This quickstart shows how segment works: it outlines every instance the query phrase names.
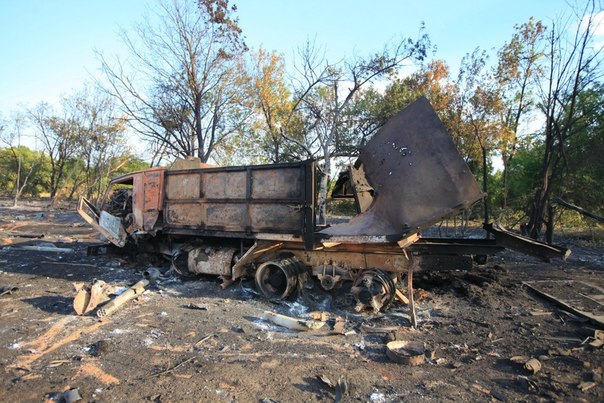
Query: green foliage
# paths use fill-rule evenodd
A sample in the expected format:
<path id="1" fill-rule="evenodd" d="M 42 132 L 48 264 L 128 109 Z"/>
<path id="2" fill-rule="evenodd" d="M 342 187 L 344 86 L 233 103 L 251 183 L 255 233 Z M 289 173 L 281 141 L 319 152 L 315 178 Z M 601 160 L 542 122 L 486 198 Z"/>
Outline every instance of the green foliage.
<path id="1" fill-rule="evenodd" d="M 355 205 L 353 199 L 335 199 L 329 198 L 327 201 L 327 214 L 331 216 L 340 216 L 351 217 L 356 215 L 356 210 Z"/>
<path id="2" fill-rule="evenodd" d="M 145 87 L 134 88 L 127 69 L 111 68 L 102 58 L 103 70 L 111 86 L 106 90 L 117 98 L 127 115 L 121 117 L 110 99 L 87 90 L 66 98 L 57 112 L 42 103 L 28 113 L 44 151 L 33 151 L 25 147 L 0 149 L 0 193 L 14 194 L 19 155 L 25 196 L 49 194 L 72 198 L 82 193 L 93 197 L 103 192 L 110 178 L 150 167 L 144 160 L 130 156 L 124 144 L 127 126 L 156 144 L 158 158 L 195 154 L 223 165 L 284 162 L 313 156 L 323 163 L 320 173 L 321 204 L 327 197 L 331 160 L 337 157 L 354 158 L 359 149 L 389 119 L 422 95 L 430 101 L 479 183 L 486 173 L 491 217 L 498 217 L 511 226 L 525 220 L 533 205 L 558 197 L 604 216 L 604 159 L 600 154 L 604 147 L 604 87 L 599 73 L 588 66 L 598 66 L 602 55 L 578 61 L 579 42 L 575 42 L 566 69 L 559 69 L 567 44 L 553 34 L 555 26 L 546 27 L 535 18 L 514 27 L 513 37 L 500 48 L 495 65 L 489 67 L 488 54 L 478 48 L 464 57 L 457 77 L 453 77 L 445 60 L 425 60 L 430 44 L 425 32 L 417 41 L 405 40 L 373 56 L 329 64 L 312 45 L 302 50 L 298 74 L 290 82 L 283 56 L 261 49 L 246 63 L 247 47 L 236 17 L 236 8 L 226 0 L 176 1 L 159 4 L 160 25 L 140 25 L 138 42 L 126 40 Z M 531 112 L 538 111 L 548 117 L 545 128 L 534 133 L 520 132 Z M 558 211 L 561 228 L 593 224 L 575 214 Z M 354 208 L 351 200 L 330 200 L 331 214 L 351 214 Z M 397 69 L 411 59 L 420 65 L 412 74 L 398 75 Z M 17 130 L 8 131 L 9 121 L 0 121 L 0 132 L 14 136 L 2 144 L 13 145 Z M 503 159 L 504 172 L 494 172 L 491 159 L 495 152 Z M 470 214 L 475 219 L 482 212 L 480 204 Z M 535 199 L 538 187 L 543 187 L 541 200 Z M 483 153 L 488 156 L 486 166 L 482 162 Z M 550 81 L 559 72 L 558 82 Z"/>
<path id="3" fill-rule="evenodd" d="M 509 169 L 510 180 L 509 182 L 508 205 L 511 209 L 526 211 L 533 195 L 542 161 L 543 144 L 539 143 L 534 144 L 524 143 L 519 146 L 514 159 L 511 163 Z"/>
<path id="4" fill-rule="evenodd" d="M 565 175 L 560 179 L 558 194 L 568 201 L 600 215 L 604 215 L 604 160 L 600 152 L 604 149 L 604 85 L 599 85 L 579 94 L 577 108 L 579 117 L 573 127 L 573 132 L 566 143 L 564 171 Z"/>
<path id="5" fill-rule="evenodd" d="M 131 156 L 125 164 L 114 172 L 114 176 L 119 176 L 131 172 L 138 171 L 146 169 L 150 167 L 149 163 L 139 157 Z"/>
<path id="6" fill-rule="evenodd" d="M 21 184 L 25 177 L 29 173 L 29 177 L 22 194 L 26 196 L 36 197 L 48 192 L 48 186 L 50 175 L 50 169 L 48 160 L 42 152 L 30 150 L 27 146 L 21 146 L 19 147 L 12 147 L 0 148 L 0 188 L 3 196 L 13 196 L 15 192 L 16 181 L 18 168 L 18 158 L 21 158 Z"/>

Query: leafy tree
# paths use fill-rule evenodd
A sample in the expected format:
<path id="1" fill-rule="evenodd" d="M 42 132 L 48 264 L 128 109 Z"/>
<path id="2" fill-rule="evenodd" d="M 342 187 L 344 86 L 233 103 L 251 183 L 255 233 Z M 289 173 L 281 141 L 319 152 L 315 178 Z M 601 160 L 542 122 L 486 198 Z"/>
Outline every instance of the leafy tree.
<path id="1" fill-rule="evenodd" d="M 575 15 L 558 24 L 553 24 L 549 31 L 547 42 L 548 49 L 544 58 L 543 75 L 539 88 L 540 108 L 545 118 L 545 126 L 543 132 L 543 153 L 541 167 L 538 176 L 538 182 L 531 205 L 527 232 L 536 239 L 541 236 L 544 224 L 547 224 L 546 239 L 551 242 L 553 235 L 553 210 L 551 199 L 556 190 L 555 184 L 559 180 L 568 161 L 565 151 L 570 139 L 579 132 L 583 122 L 589 121 L 582 113 L 594 111 L 582 111 L 579 107 L 580 95 L 591 89 L 600 82 L 604 73 L 602 66 L 604 52 L 602 45 L 594 43 L 595 19 L 597 13 L 602 11 L 593 0 L 586 3 L 585 7 Z M 572 25 L 576 26 L 575 30 L 570 29 Z"/>
<path id="2" fill-rule="evenodd" d="M 70 110 L 64 106 L 62 116 L 55 115 L 53 109 L 47 103 L 40 103 L 28 111 L 30 120 L 34 128 L 37 137 L 43 146 L 43 149 L 50 163 L 51 171 L 49 190 L 52 206 L 56 203 L 59 191 L 63 183 L 67 161 L 71 158 L 75 156 L 78 145 L 78 133 L 75 118 Z M 67 105 L 69 101 L 66 97 L 63 101 L 63 105 Z"/>
<path id="3" fill-rule="evenodd" d="M 502 47 L 498 53 L 498 63 L 495 75 L 497 82 L 497 90 L 502 99 L 503 105 L 502 113 L 500 114 L 501 128 L 500 138 L 497 144 L 503 163 L 502 186 L 502 193 L 501 204 L 504 209 L 507 205 L 507 198 L 509 183 L 509 168 L 516 151 L 519 140 L 519 127 L 522 118 L 530 112 L 533 105 L 533 99 L 532 94 L 535 81 L 534 78 L 541 74 L 539 60 L 544 54 L 542 40 L 545 33 L 545 25 L 531 17 L 527 23 L 515 26 L 515 32 L 511 40 Z"/>
<path id="4" fill-rule="evenodd" d="M 245 85 L 246 76 L 243 72 L 242 54 L 247 50 L 235 15 L 236 7 L 230 6 L 228 0 L 199 0 L 196 4 L 190 1 L 174 0 L 161 3 L 157 16 L 160 23 L 155 26 L 148 22 L 137 26 L 134 37 L 124 33 L 123 38 L 131 53 L 130 61 L 126 66 L 118 59 L 113 67 L 101 54 L 102 69 L 107 80 L 106 89 L 120 104 L 130 127 L 147 139 L 155 153 L 154 163 L 158 163 L 163 158 L 168 157 L 197 155 L 205 163 L 211 156 L 213 151 L 241 129 L 250 112 L 248 100 L 241 90 Z"/>
<path id="5" fill-rule="evenodd" d="M 84 162 L 81 179 L 74 178 L 73 185 L 69 195 L 70 199 L 81 184 L 85 185 L 85 193 L 88 198 L 94 194 L 101 195 L 109 179 L 121 166 L 125 165 L 130 158 L 130 154 L 125 143 L 125 120 L 118 116 L 113 100 L 98 92 L 87 89 L 75 94 L 71 102 L 78 129 L 78 155 Z"/>
<path id="6" fill-rule="evenodd" d="M 301 112 L 306 123 L 304 142 L 294 139 L 288 131 L 282 135 L 285 139 L 294 143 L 304 150 L 308 156 L 316 156 L 322 160 L 320 166 L 318 209 L 319 211 L 318 224 L 326 224 L 326 206 L 328 183 L 331 172 L 332 157 L 340 155 L 349 155 L 355 147 L 348 142 L 353 138 L 348 135 L 351 121 L 349 113 L 355 97 L 360 94 L 360 90 L 377 79 L 391 74 L 404 63 L 410 61 L 423 60 L 430 46 L 430 42 L 422 27 L 418 40 L 405 39 L 385 48 L 382 52 L 365 59 L 360 58 L 350 62 L 333 64 L 324 59 L 317 48 L 309 42 L 299 52 L 300 59 L 297 68 L 300 73 L 299 84 L 294 97 L 295 101 L 292 110 Z"/>
<path id="7" fill-rule="evenodd" d="M 261 137 L 257 139 L 262 146 L 263 151 L 270 162 L 277 163 L 290 159 L 292 153 L 286 149 L 292 145 L 285 142 L 282 134 L 292 116 L 292 95 L 285 80 L 285 68 L 283 58 L 275 53 L 268 53 L 263 49 L 259 49 L 252 71 L 251 95 L 256 102 L 255 108 L 258 116 L 251 125 L 253 131 Z M 294 130 L 290 128 L 290 133 Z"/>
<path id="8" fill-rule="evenodd" d="M 363 144 L 374 132 L 402 109 L 420 97 L 424 96 L 428 99 L 444 124 L 452 134 L 458 129 L 454 111 L 455 103 L 458 92 L 456 85 L 450 80 L 449 69 L 444 60 L 434 60 L 420 66 L 419 70 L 403 78 L 395 78 L 389 82 L 382 96 L 375 88 L 369 88 L 363 91 L 360 97 L 355 100 L 355 109 L 352 114 L 359 117 L 355 119 L 355 128 L 359 133 L 359 143 Z"/>
<path id="9" fill-rule="evenodd" d="M 600 84 L 579 94 L 576 105 L 578 118 L 573 128 L 573 133 L 569 137 L 564 150 L 565 161 L 563 178 L 556 184 L 560 187 L 556 194 L 566 200 L 600 214 L 604 213 L 604 195 L 602 191 L 604 187 L 604 163 L 599 152 L 593 152 L 597 150 L 604 150 L 604 85 Z"/>
<path id="10" fill-rule="evenodd" d="M 47 191 L 48 175 L 49 174 L 47 160 L 41 152 L 32 150 L 25 146 L 14 146 L 10 147 L 0 148 L 0 189 L 2 189 L 2 193 L 16 197 L 17 204 L 12 203 L 16 207 L 22 196 L 37 197 Z"/>
<path id="11" fill-rule="evenodd" d="M 529 206 L 532 195 L 537 185 L 537 178 L 543 153 L 543 143 L 537 139 L 533 142 L 530 137 L 519 142 L 516 147 L 515 156 L 508 168 L 509 172 L 508 193 L 507 197 L 508 207 L 518 211 L 523 211 L 526 217 L 530 213 L 526 206 Z"/>
<path id="12" fill-rule="evenodd" d="M 10 154 L 14 167 L 12 171 L 14 174 L 14 185 L 12 186 L 14 195 L 13 207 L 17 207 L 19 199 L 27 187 L 30 179 L 34 175 L 42 161 L 42 155 L 34 155 L 35 158 L 27 158 L 32 156 L 29 149 L 21 146 L 21 141 L 22 133 L 27 124 L 25 116 L 19 112 L 14 112 L 11 121 L 0 121 L 0 141 L 8 147 L 7 149 Z"/>
<path id="13" fill-rule="evenodd" d="M 47 104 L 41 103 L 29 110 L 29 116 L 35 130 L 36 135 L 41 142 L 50 166 L 50 178 L 48 186 L 52 205 L 56 204 L 63 190 L 67 191 L 68 197 L 72 198 L 83 186 L 85 194 L 90 197 L 94 194 L 100 194 L 109 177 L 121 166 L 128 161 L 129 155 L 124 136 L 125 126 L 122 118 L 115 116 L 115 109 L 112 100 L 98 92 L 86 88 L 62 99 L 58 113 Z"/>

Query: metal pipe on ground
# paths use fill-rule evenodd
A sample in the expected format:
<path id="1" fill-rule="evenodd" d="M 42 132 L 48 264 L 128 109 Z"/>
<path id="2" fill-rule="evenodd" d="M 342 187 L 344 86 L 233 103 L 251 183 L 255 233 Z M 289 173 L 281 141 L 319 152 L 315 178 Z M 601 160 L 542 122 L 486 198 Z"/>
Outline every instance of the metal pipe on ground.
<path id="1" fill-rule="evenodd" d="M 127 290 L 97 310 L 97 316 L 101 318 L 105 317 L 111 314 L 121 307 L 125 303 L 133 299 L 140 295 L 142 295 L 150 283 L 150 279 L 143 279 L 133 285 Z"/>

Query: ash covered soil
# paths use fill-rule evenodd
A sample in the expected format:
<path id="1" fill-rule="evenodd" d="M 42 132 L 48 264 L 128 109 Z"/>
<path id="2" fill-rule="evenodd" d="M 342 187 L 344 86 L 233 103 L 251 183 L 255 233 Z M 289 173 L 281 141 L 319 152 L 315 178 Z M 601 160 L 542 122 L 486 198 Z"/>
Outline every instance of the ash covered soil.
<path id="1" fill-rule="evenodd" d="M 573 247 L 573 255 L 566 261 L 545 262 L 507 251 L 469 272 L 416 273 L 414 280 L 419 328 L 411 329 L 408 307 L 397 300 L 387 311 L 377 315 L 355 313 L 346 285 L 334 293 L 325 293 L 317 284 L 292 300 L 276 304 L 257 296 L 252 281 L 246 280 L 223 290 L 212 276 L 189 280 L 167 273 L 150 290 L 101 321 L 94 316 L 76 316 L 73 310 L 74 283 L 99 279 L 116 286 L 127 286 L 139 280 L 142 272 L 152 266 L 166 271 L 170 265 L 140 255 L 136 261 L 110 256 L 86 256 L 87 247 L 100 243 L 95 232 L 72 210 L 45 210 L 43 201 L 23 201 L 16 210 L 4 199 L 0 208 L 0 287 L 6 291 L 0 298 L 0 401 L 64 401 L 65 391 L 75 388 L 84 401 L 131 402 L 221 401 L 266 402 L 334 401 L 339 395 L 333 385 L 346 382 L 341 401 L 383 402 L 402 401 L 603 401 L 602 375 L 604 351 L 595 338 L 599 326 L 565 310 L 528 289 L 522 281 L 552 280 L 546 284 L 549 295 L 572 300 L 578 283 L 604 289 L 604 249 Z M 332 334 L 328 326 L 318 331 L 301 332 L 285 329 L 261 319 L 265 310 L 305 319 L 313 311 L 326 311 L 331 319 L 337 316 L 346 319 L 345 334 Z M 396 339 L 425 342 L 425 361 L 416 367 L 393 362 L 386 356 L 386 343 Z M 592 293 L 590 310 L 602 316 L 603 296 Z M 523 368 L 523 362 L 536 357 L 541 367 L 536 373 Z M 41 246 L 40 250 L 21 250 L 24 245 Z M 62 252 L 47 250 L 53 247 L 69 249 Z M 43 235 L 43 239 L 22 236 Z"/>

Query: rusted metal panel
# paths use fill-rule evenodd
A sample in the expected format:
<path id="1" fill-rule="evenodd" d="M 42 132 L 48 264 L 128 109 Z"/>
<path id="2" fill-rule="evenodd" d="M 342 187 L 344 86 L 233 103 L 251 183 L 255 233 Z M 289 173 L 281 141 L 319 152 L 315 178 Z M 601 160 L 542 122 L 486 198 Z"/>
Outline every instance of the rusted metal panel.
<path id="1" fill-rule="evenodd" d="M 204 203 L 202 209 L 206 210 L 205 219 L 205 225 L 207 229 L 215 229 L 229 231 L 245 231 L 246 227 L 249 227 L 247 208 L 245 204 L 237 203 Z"/>
<path id="2" fill-rule="evenodd" d="M 597 326 L 604 327 L 604 290 L 599 285 L 582 281 L 570 280 L 543 280 L 541 281 L 528 281 L 521 283 L 541 296 L 555 303 L 570 312 L 588 319 Z"/>
<path id="3" fill-rule="evenodd" d="M 99 224 L 102 228 L 106 230 L 110 236 L 107 238 L 111 241 L 120 246 L 124 246 L 126 235 L 126 233 L 121 222 L 121 219 L 110 214 L 102 210 L 100 214 Z"/>
<path id="4" fill-rule="evenodd" d="M 250 222 L 251 227 L 256 231 L 273 231 L 284 232 L 296 228 L 295 232 L 299 233 L 300 229 L 303 225 L 304 218 L 302 208 L 296 205 L 290 205 L 282 204 L 278 205 L 272 204 L 255 204 L 250 206 L 249 210 Z"/>
<path id="5" fill-rule="evenodd" d="M 350 181 L 352 188 L 356 206 L 358 212 L 362 213 L 368 210 L 373 200 L 374 191 L 367 181 L 365 174 L 363 164 L 358 167 L 350 166 L 348 170 L 349 171 Z"/>
<path id="6" fill-rule="evenodd" d="M 130 228 L 133 230 L 151 230 L 157 220 L 159 213 L 163 207 L 163 184 L 165 168 L 152 168 L 147 170 L 138 172 L 132 175 L 133 192 L 132 195 L 133 201 L 132 206 L 133 222 Z M 119 183 L 115 179 L 113 183 Z"/>
<path id="7" fill-rule="evenodd" d="M 143 178 L 142 173 L 143 172 L 133 175 L 132 201 L 132 211 L 133 221 L 130 227 L 132 231 L 133 230 L 139 230 L 143 228 L 144 191 L 143 188 Z"/>
<path id="8" fill-rule="evenodd" d="M 310 250 L 314 248 L 315 240 L 316 215 L 315 211 L 316 195 L 315 191 L 316 187 L 315 178 L 315 164 L 313 160 L 308 160 L 303 163 L 304 175 L 304 201 L 303 205 L 304 211 L 304 246 L 306 250 Z"/>
<path id="9" fill-rule="evenodd" d="M 171 233 L 191 234 L 191 230 L 201 236 L 241 236 L 247 238 L 255 238 L 254 234 L 285 234 L 298 235 L 311 233 L 310 241 L 314 232 L 314 211 L 313 161 L 271 165 L 237 167 L 224 167 L 167 171 L 166 176 L 165 224 L 163 231 Z"/>
<path id="10" fill-rule="evenodd" d="M 166 186 L 165 191 L 167 200 L 192 199 L 197 199 L 200 197 L 201 187 L 201 177 L 199 173 L 186 173 L 178 174 L 172 173 L 166 177 Z"/>
<path id="11" fill-rule="evenodd" d="M 367 182 L 374 191 L 374 200 L 368 210 L 345 223 L 328 228 L 318 233 L 324 237 L 335 236 L 380 236 L 394 241 L 410 233 L 432 224 L 451 214 L 480 200 L 483 195 L 474 177 L 456 148 L 452 139 L 425 98 L 421 98 L 409 106 L 385 124 L 360 152 L 356 166 L 363 166 Z"/>
<path id="12" fill-rule="evenodd" d="M 202 173 L 202 197 L 208 199 L 246 199 L 246 191 L 247 175 L 246 170 L 236 171 L 230 170 L 228 171 L 210 171 Z"/>
<path id="13" fill-rule="evenodd" d="M 123 247 L 126 242 L 126 234 L 119 218 L 115 217 L 104 211 L 100 211 L 89 201 L 85 197 L 80 197 L 77 210 L 81 217 L 82 217 L 111 242 L 118 247 Z"/>
<path id="14" fill-rule="evenodd" d="M 284 169 L 265 169 L 252 171 L 252 182 L 251 199 L 302 199 L 304 188 L 303 186 L 304 172 L 296 168 L 286 168 Z"/>
<path id="15" fill-rule="evenodd" d="M 164 219 L 167 225 L 200 227 L 205 221 L 205 210 L 201 202 L 181 203 L 167 201 L 165 205 L 164 214 Z"/>
<path id="16" fill-rule="evenodd" d="M 146 232 L 152 230 L 159 216 L 160 212 L 163 208 L 164 169 L 159 169 L 157 170 L 150 170 L 146 171 L 142 174 L 143 178 L 143 194 L 144 199 L 143 218 L 143 228 Z"/>

